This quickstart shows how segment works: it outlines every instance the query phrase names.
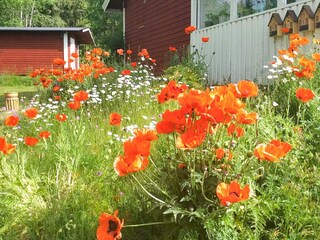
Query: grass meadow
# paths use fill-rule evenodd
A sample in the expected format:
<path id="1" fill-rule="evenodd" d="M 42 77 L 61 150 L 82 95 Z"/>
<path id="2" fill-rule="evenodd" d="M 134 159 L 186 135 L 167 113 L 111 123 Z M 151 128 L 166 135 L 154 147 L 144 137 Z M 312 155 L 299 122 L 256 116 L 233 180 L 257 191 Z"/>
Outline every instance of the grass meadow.
<path id="1" fill-rule="evenodd" d="M 85 62 L 79 70 L 65 70 L 56 62 L 57 68 L 48 72 L 38 71 L 33 72 L 34 81 L 38 81 L 37 93 L 23 102 L 21 111 L 7 114 L 7 118 L 1 122 L 0 149 L 0 239 L 8 240 L 59 239 L 114 239 L 118 238 L 131 239 L 195 240 L 200 239 L 319 239 L 320 221 L 320 142 L 319 65 L 317 55 L 311 56 L 300 55 L 299 48 L 304 39 L 296 36 L 290 43 L 298 53 L 282 52 L 270 66 L 270 85 L 257 87 L 254 83 L 245 81 L 227 86 L 201 86 L 198 81 L 202 76 L 194 77 L 197 89 L 187 88 L 193 84 L 192 80 L 175 82 L 165 76 L 155 77 L 153 73 L 153 64 L 147 50 L 140 52 L 141 61 L 128 63 L 113 69 L 108 61 L 108 54 L 99 49 L 94 49 L 85 55 Z M 312 92 L 297 94 L 300 88 L 308 89 Z M 176 65 L 177 71 L 186 66 Z"/>

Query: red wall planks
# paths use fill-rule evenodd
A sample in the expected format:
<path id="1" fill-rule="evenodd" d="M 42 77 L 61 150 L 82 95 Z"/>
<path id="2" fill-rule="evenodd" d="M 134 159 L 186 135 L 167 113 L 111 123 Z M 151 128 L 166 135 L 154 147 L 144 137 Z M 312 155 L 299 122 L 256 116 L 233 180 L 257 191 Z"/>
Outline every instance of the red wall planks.
<path id="1" fill-rule="evenodd" d="M 154 0 L 127 0 L 125 3 L 125 14 L 126 30 L 125 35 L 127 48 L 132 50 L 136 53 L 143 48 L 147 48 L 151 57 L 157 60 L 157 68 L 158 72 L 165 68 L 166 63 L 165 61 L 165 57 L 168 52 L 168 47 L 173 46 L 177 47 L 185 45 L 189 45 L 190 38 L 184 31 L 185 28 L 190 25 L 191 19 L 191 0 L 168 0 L 164 1 Z"/>
<path id="2" fill-rule="evenodd" d="M 6 73 L 27 74 L 33 69 L 41 67 L 51 67 L 54 58 L 63 58 L 63 33 L 57 32 L 24 32 L 15 31 L 11 32 L 1 32 L 0 39 L 0 73 Z"/>

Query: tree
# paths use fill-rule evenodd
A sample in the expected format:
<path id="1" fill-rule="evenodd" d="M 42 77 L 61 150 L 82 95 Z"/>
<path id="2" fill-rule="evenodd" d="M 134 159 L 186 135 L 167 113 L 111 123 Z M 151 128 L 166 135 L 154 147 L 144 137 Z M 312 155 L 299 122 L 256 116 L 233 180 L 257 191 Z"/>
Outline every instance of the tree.
<path id="1" fill-rule="evenodd" d="M 123 48 L 124 44 L 123 36 L 122 23 L 122 13 L 112 12 L 104 12 L 102 8 L 102 3 L 103 5 L 104 0 L 87 0 L 88 5 L 86 11 L 86 17 L 89 23 L 89 26 L 93 34 L 97 45 L 105 49 L 114 50 L 118 48 Z"/>

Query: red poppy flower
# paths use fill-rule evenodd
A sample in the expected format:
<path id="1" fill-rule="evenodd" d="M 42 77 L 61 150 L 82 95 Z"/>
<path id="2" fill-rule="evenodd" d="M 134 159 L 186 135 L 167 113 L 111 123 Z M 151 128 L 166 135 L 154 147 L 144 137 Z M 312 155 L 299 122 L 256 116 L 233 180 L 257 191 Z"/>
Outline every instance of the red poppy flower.
<path id="1" fill-rule="evenodd" d="M 9 116 L 5 119 L 4 124 L 7 126 L 13 127 L 17 125 L 18 125 L 19 119 L 19 117 L 12 115 L 10 116 Z"/>
<path id="2" fill-rule="evenodd" d="M 39 137 L 42 138 L 46 139 L 50 137 L 51 135 L 52 134 L 48 131 L 42 131 L 39 133 Z"/>
<path id="3" fill-rule="evenodd" d="M 57 118 L 55 119 L 61 122 L 63 122 L 67 120 L 67 116 L 64 114 L 56 114 L 55 118 Z"/>
<path id="4" fill-rule="evenodd" d="M 76 101 L 80 101 L 78 102 L 83 101 L 84 101 L 88 100 L 89 96 L 89 95 L 86 91 L 82 90 L 79 91 L 75 93 L 74 92 L 73 99 Z"/>
<path id="5" fill-rule="evenodd" d="M 178 166 L 179 169 L 183 169 L 187 167 L 187 165 L 183 163 L 179 163 Z"/>
<path id="6" fill-rule="evenodd" d="M 131 71 L 127 69 L 124 70 L 120 73 L 123 75 L 130 75 L 131 73 Z"/>
<path id="7" fill-rule="evenodd" d="M 130 55 L 134 52 L 133 51 L 129 49 L 125 52 L 129 55 Z"/>
<path id="8" fill-rule="evenodd" d="M 305 88 L 298 88 L 296 91 L 296 97 L 300 100 L 305 103 L 306 102 L 310 101 L 311 100 L 315 97 L 315 95 L 312 91 L 312 90 Z"/>
<path id="9" fill-rule="evenodd" d="M 169 51 L 174 52 L 176 52 L 177 48 L 176 50 L 176 47 L 171 47 L 173 46 L 169 47 Z"/>
<path id="10" fill-rule="evenodd" d="M 285 27 L 281 29 L 282 32 L 286 34 L 289 33 L 290 29 Z"/>
<path id="11" fill-rule="evenodd" d="M 73 110 L 77 110 L 80 109 L 81 105 L 82 104 L 78 101 L 72 101 L 68 103 L 68 107 Z"/>
<path id="12" fill-rule="evenodd" d="M 137 65 L 137 62 L 131 62 L 131 66 L 134 67 L 138 66 Z"/>
<path id="13" fill-rule="evenodd" d="M 109 214 L 103 212 L 99 217 L 99 225 L 97 229 L 96 236 L 98 240 L 111 240 L 120 239 L 122 236 L 121 232 L 120 232 L 124 224 L 124 220 L 120 221 L 120 220 L 117 216 L 118 214 L 118 210 L 116 210 L 113 215 Z"/>
<path id="14" fill-rule="evenodd" d="M 196 27 L 194 26 L 189 26 L 185 28 L 185 33 L 189 35 L 190 34 L 196 30 Z"/>
<path id="15" fill-rule="evenodd" d="M 209 41 L 209 37 L 202 37 L 202 42 L 208 42 Z"/>
<path id="16" fill-rule="evenodd" d="M 38 143 L 39 139 L 37 138 L 29 137 L 25 137 L 24 140 L 26 145 L 30 146 L 34 146 Z"/>
<path id="17" fill-rule="evenodd" d="M 109 124 L 112 125 L 119 126 L 121 124 L 122 116 L 120 114 L 116 113 L 111 113 L 109 116 Z"/>
<path id="18" fill-rule="evenodd" d="M 24 114 L 26 114 L 24 115 L 30 119 L 33 119 L 37 116 L 38 112 L 39 111 L 35 108 L 30 108 L 26 110 L 25 110 Z"/>
<path id="19" fill-rule="evenodd" d="M 232 203 L 233 203 L 246 200 L 249 198 L 250 189 L 248 185 L 241 189 L 240 184 L 235 180 L 228 184 L 223 182 L 218 184 L 216 191 L 217 197 L 219 198 L 220 202 L 223 206 L 228 206 Z"/>

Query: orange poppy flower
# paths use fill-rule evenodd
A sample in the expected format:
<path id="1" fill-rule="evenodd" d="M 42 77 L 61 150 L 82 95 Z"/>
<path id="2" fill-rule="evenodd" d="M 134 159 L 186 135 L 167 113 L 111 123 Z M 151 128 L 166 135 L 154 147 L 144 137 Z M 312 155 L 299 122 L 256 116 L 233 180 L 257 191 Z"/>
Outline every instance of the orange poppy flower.
<path id="1" fill-rule="evenodd" d="M 59 91 L 60 90 L 60 86 L 59 85 L 55 85 L 55 87 L 54 85 L 52 90 L 55 92 Z"/>
<path id="2" fill-rule="evenodd" d="M 241 124 L 252 124 L 256 123 L 258 118 L 258 114 L 254 112 L 250 113 L 248 113 L 245 109 L 241 109 L 241 111 L 240 109 L 236 115 L 236 121 Z"/>
<path id="3" fill-rule="evenodd" d="M 202 37 L 201 41 L 202 39 L 202 42 L 208 42 L 209 41 L 209 37 Z"/>
<path id="4" fill-rule="evenodd" d="M 129 49 L 125 52 L 129 55 L 130 55 L 134 52 L 133 51 Z"/>
<path id="5" fill-rule="evenodd" d="M 83 101 L 84 101 L 88 100 L 89 96 L 89 95 L 86 91 L 82 90 L 79 91 L 75 93 L 74 93 L 73 97 L 74 101 L 80 101 L 78 102 Z"/>
<path id="6" fill-rule="evenodd" d="M 123 55 L 124 54 L 124 50 L 122 49 L 117 49 L 117 53 L 120 55 Z"/>
<path id="7" fill-rule="evenodd" d="M 193 149 L 201 145 L 205 139 L 206 133 L 204 132 L 197 132 L 189 130 L 177 137 L 176 142 L 176 147 L 183 150 L 188 150 Z"/>
<path id="8" fill-rule="evenodd" d="M 306 102 L 310 101 L 311 100 L 315 97 L 315 95 L 312 91 L 312 90 L 305 88 L 298 88 L 296 91 L 296 97 L 300 100 L 305 103 Z"/>
<path id="9" fill-rule="evenodd" d="M 162 120 L 163 121 L 159 121 L 156 125 L 156 130 L 158 134 L 166 134 L 174 132 L 175 128 L 175 124 L 173 122 Z"/>
<path id="10" fill-rule="evenodd" d="M 285 27 L 281 29 L 282 32 L 286 34 L 289 33 L 290 29 L 289 28 L 285 28 Z"/>
<path id="11" fill-rule="evenodd" d="M 169 51 L 174 52 L 176 52 L 177 48 L 176 50 L 176 47 L 174 47 L 170 46 L 169 49 Z"/>
<path id="12" fill-rule="evenodd" d="M 109 116 L 109 123 L 110 125 L 119 126 L 121 124 L 122 116 L 120 114 L 116 113 L 111 113 Z"/>
<path id="13" fill-rule="evenodd" d="M 225 153 L 224 149 L 223 148 L 219 148 L 215 150 L 215 155 L 217 159 L 222 159 L 224 157 Z"/>
<path id="14" fill-rule="evenodd" d="M 235 96 L 241 98 L 254 97 L 258 95 L 258 86 L 254 83 L 252 81 L 242 80 L 235 84 L 236 89 L 235 87 L 236 93 L 235 91 Z"/>
<path id="15" fill-rule="evenodd" d="M 10 116 L 9 116 L 5 119 L 4 124 L 7 126 L 13 127 L 17 125 L 18 125 L 19 119 L 19 117 L 12 115 Z"/>
<path id="16" fill-rule="evenodd" d="M 138 140 L 143 141 L 153 141 L 158 139 L 157 134 L 158 133 L 154 130 L 151 130 L 143 128 L 144 129 L 138 129 L 134 130 L 134 134 Z"/>
<path id="17" fill-rule="evenodd" d="M 320 53 L 314 53 L 313 55 L 312 53 L 312 57 L 315 61 L 319 62 L 320 60 Z"/>
<path id="18" fill-rule="evenodd" d="M 25 137 L 24 140 L 25 144 L 29 146 L 35 146 L 39 141 L 39 139 L 37 138 L 29 137 Z"/>
<path id="19" fill-rule="evenodd" d="M 131 73 L 131 71 L 127 69 L 124 70 L 120 73 L 123 75 L 130 75 Z"/>
<path id="20" fill-rule="evenodd" d="M 187 85 L 183 84 L 182 85 L 178 84 L 177 84 L 175 80 L 170 80 L 166 87 L 165 86 L 157 96 L 158 100 L 159 103 L 163 103 L 167 101 L 173 100 L 178 98 L 179 95 L 188 89 Z"/>
<path id="21" fill-rule="evenodd" d="M 42 131 L 39 133 L 39 137 L 42 138 L 46 139 L 50 137 L 51 135 L 52 134 L 48 131 Z"/>
<path id="22" fill-rule="evenodd" d="M 58 95 L 54 96 L 54 99 L 57 101 L 61 100 L 61 96 L 56 96 Z"/>
<path id="23" fill-rule="evenodd" d="M 82 104 L 78 101 L 72 101 L 68 103 L 68 107 L 73 110 L 77 110 L 80 109 L 81 105 Z"/>
<path id="24" fill-rule="evenodd" d="M 240 127 L 237 127 L 236 124 L 232 123 L 231 122 L 227 129 L 228 135 L 229 136 L 233 135 L 235 132 L 236 134 L 235 136 L 238 138 L 243 136 L 244 134 L 244 129 Z"/>
<path id="25" fill-rule="evenodd" d="M 76 52 L 72 53 L 71 52 L 71 56 L 74 58 L 78 58 L 79 57 L 78 53 L 74 53 Z"/>
<path id="26" fill-rule="evenodd" d="M 64 114 L 56 114 L 55 118 L 57 118 L 55 119 L 61 122 L 63 122 L 67 120 L 67 116 Z"/>
<path id="27" fill-rule="evenodd" d="M 92 53 L 97 55 L 101 55 L 103 51 L 102 50 L 101 48 L 94 48 L 92 51 Z"/>
<path id="28" fill-rule="evenodd" d="M 190 34 L 196 30 L 196 27 L 194 26 L 189 26 L 185 28 L 185 33 L 189 35 Z"/>
<path id="29" fill-rule="evenodd" d="M 26 110 L 25 110 L 24 114 L 27 118 L 32 119 L 34 119 L 37 115 L 38 114 L 38 110 L 35 108 L 30 108 Z"/>
<path id="30" fill-rule="evenodd" d="M 147 156 L 143 156 L 139 154 L 136 155 L 120 156 L 119 156 L 115 159 L 114 164 L 114 169 L 118 176 L 124 176 L 130 173 L 136 172 L 139 171 L 144 170 L 147 168 L 148 164 L 148 158 Z"/>
<path id="31" fill-rule="evenodd" d="M 10 154 L 11 154 L 15 151 L 16 147 L 15 145 L 6 143 L 6 144 L 3 149 L 2 151 L 5 155 Z"/>
<path id="32" fill-rule="evenodd" d="M 55 58 L 53 61 L 53 64 L 58 65 L 63 65 L 61 66 L 65 65 L 66 61 L 62 60 L 64 59 L 59 58 Z"/>
<path id="33" fill-rule="evenodd" d="M 218 184 L 216 191 L 217 197 L 219 198 L 220 202 L 223 206 L 228 206 L 233 203 L 243 201 L 248 199 L 249 197 L 250 189 L 248 185 L 241 189 L 240 184 L 235 180 L 228 184 L 223 182 Z"/>
<path id="34" fill-rule="evenodd" d="M 3 149 L 6 143 L 6 139 L 2 137 L 0 137 L 0 151 L 3 151 Z"/>
<path id="35" fill-rule="evenodd" d="M 103 212 L 99 217 L 99 225 L 97 229 L 96 236 L 98 240 L 111 240 L 120 239 L 122 236 L 121 232 L 120 232 L 124 224 L 124 220 L 120 221 L 121 220 L 117 217 L 118 213 L 118 210 L 116 210 L 113 215 L 108 214 Z"/>
<path id="36" fill-rule="evenodd" d="M 291 150 L 291 146 L 290 144 L 285 142 L 281 142 L 280 140 L 272 140 L 268 145 L 264 144 L 261 144 L 257 145 L 254 151 L 254 155 L 259 159 L 261 160 L 265 160 L 273 162 L 278 162 L 279 160 L 279 158 L 283 157 Z"/>
<path id="37" fill-rule="evenodd" d="M 7 143 L 5 138 L 1 137 L 0 138 L 0 151 L 2 151 L 5 155 L 10 154 L 12 154 L 15 150 L 15 146 L 13 144 L 9 144 Z"/>
<path id="38" fill-rule="evenodd" d="M 151 59 L 152 64 L 153 63 L 156 63 L 157 60 L 155 59 Z"/>
<path id="39" fill-rule="evenodd" d="M 150 141 L 143 140 L 136 137 L 125 142 L 124 141 L 123 147 L 124 145 L 124 150 L 125 156 L 129 156 L 130 158 L 133 156 L 138 155 L 145 156 L 149 156 L 150 154 L 150 148 L 151 146 Z"/>

